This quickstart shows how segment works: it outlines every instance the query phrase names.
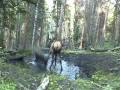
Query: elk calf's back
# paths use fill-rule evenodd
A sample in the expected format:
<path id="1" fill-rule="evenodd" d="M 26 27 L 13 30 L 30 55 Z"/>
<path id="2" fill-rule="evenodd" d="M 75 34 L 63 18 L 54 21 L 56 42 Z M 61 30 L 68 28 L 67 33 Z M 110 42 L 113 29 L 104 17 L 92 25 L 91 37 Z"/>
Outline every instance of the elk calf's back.
<path id="1" fill-rule="evenodd" d="M 54 41 L 51 45 L 50 50 L 50 54 L 56 54 L 61 52 L 62 46 L 61 42 L 59 41 Z"/>

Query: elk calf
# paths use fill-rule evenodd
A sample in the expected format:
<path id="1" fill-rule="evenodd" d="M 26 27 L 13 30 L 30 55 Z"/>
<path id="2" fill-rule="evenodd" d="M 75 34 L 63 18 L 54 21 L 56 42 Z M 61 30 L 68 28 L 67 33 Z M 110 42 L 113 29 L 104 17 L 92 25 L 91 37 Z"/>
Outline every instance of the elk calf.
<path id="1" fill-rule="evenodd" d="M 62 48 L 62 43 L 59 41 L 54 41 L 51 45 L 50 47 L 49 54 L 53 55 L 52 56 L 52 61 L 50 68 L 51 70 L 51 66 L 52 66 L 54 61 L 55 61 L 55 67 L 56 65 L 57 56 L 61 56 L 60 55 Z M 61 61 L 60 59 L 61 68 L 62 70 L 62 66 Z"/>

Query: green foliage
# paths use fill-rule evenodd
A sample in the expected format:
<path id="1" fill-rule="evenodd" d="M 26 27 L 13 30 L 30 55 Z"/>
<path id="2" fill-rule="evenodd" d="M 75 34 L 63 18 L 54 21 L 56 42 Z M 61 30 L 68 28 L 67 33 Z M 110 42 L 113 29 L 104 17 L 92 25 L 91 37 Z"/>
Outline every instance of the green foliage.
<path id="1" fill-rule="evenodd" d="M 96 72 L 92 77 L 92 80 L 95 82 L 100 84 L 104 89 L 105 90 L 119 90 L 120 88 L 120 76 L 119 75 L 111 74 L 113 73 L 109 74 L 105 72 L 99 71 L 100 72 Z"/>
<path id="2" fill-rule="evenodd" d="M 74 90 L 72 89 L 78 90 L 77 87 L 76 83 L 73 81 L 68 80 L 67 78 L 56 74 L 50 74 L 50 84 L 49 82 L 48 90 Z"/>
<path id="3" fill-rule="evenodd" d="M 113 46 L 111 42 L 110 41 L 106 41 L 104 44 L 104 48 L 106 49 L 110 49 L 114 47 Z"/>
<path id="4" fill-rule="evenodd" d="M 91 81 L 87 80 L 80 79 L 76 80 L 76 82 L 78 86 L 79 89 L 80 87 L 80 90 L 102 90 L 102 88 L 98 86 Z"/>
<path id="5" fill-rule="evenodd" d="M 74 38 L 75 47 L 79 47 L 80 44 L 78 43 L 80 39 L 80 26 L 79 25 L 75 25 L 74 28 L 74 34 L 73 38 Z"/>
<path id="6" fill-rule="evenodd" d="M 102 81 L 102 83 L 106 83 L 108 78 L 106 75 L 108 74 L 106 72 L 106 74 L 100 71 L 98 72 L 96 72 L 95 75 L 92 76 L 93 81 L 97 82 Z M 107 78 L 106 79 L 106 77 L 107 77 Z"/>
<path id="7" fill-rule="evenodd" d="M 27 3 L 36 4 L 37 2 L 37 0 L 23 0 L 21 1 L 26 1 Z"/>
<path id="8" fill-rule="evenodd" d="M 32 51 L 30 50 L 20 50 L 16 53 L 24 56 L 30 56 L 32 53 Z"/>
<path id="9" fill-rule="evenodd" d="M 9 74 L 8 70 L 9 66 L 10 65 L 5 64 L 3 59 L 0 58 L 0 90 L 16 90 L 16 85 L 13 79 L 8 76 Z"/>
<path id="10" fill-rule="evenodd" d="M 55 75 L 51 75 L 50 78 L 50 82 L 48 88 L 48 90 L 60 90 L 59 86 L 58 81 L 63 81 L 65 79 L 61 76 Z"/>
<path id="11" fill-rule="evenodd" d="M 1 80 L 0 78 L 0 90 L 16 90 L 16 85 L 13 81 L 7 80 Z"/>
<path id="12" fill-rule="evenodd" d="M 39 83 L 42 77 L 42 75 L 45 73 L 35 73 L 30 70 L 32 69 L 27 69 L 29 68 L 25 66 L 27 65 L 22 66 L 24 65 L 20 63 L 15 64 L 15 65 L 13 64 L 5 63 L 3 59 L 0 59 L 0 76 L 1 74 L 0 79 L 0 90 L 26 90 L 27 87 L 28 89 L 29 90 L 35 90 L 36 86 L 37 86 L 41 83 Z"/>

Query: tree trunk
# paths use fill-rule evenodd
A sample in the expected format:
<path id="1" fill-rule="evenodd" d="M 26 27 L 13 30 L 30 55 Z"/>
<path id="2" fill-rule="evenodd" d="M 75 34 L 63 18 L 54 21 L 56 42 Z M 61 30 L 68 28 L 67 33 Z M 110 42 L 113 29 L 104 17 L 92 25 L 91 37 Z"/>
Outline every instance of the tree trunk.
<path id="1" fill-rule="evenodd" d="M 98 12 L 97 11 L 99 3 L 97 0 L 86 0 L 85 11 L 85 15 L 84 20 L 85 18 L 84 31 L 81 33 L 85 35 L 82 35 L 81 42 L 81 48 L 83 46 L 85 47 L 83 48 L 89 49 L 90 48 L 94 48 L 95 47 L 96 35 L 97 30 L 96 32 L 97 28 L 96 30 L 97 27 L 98 17 Z M 83 44 L 84 42 L 84 45 Z"/>
<path id="2" fill-rule="evenodd" d="M 120 1 L 118 0 L 116 2 L 116 8 L 115 6 L 116 10 L 115 8 L 116 12 L 115 27 L 115 39 L 114 37 L 115 41 L 115 46 L 119 46 L 120 44 L 120 12 L 119 14 L 120 10 Z"/>
<path id="3" fill-rule="evenodd" d="M 34 52 L 34 47 L 35 35 L 36 30 L 37 26 L 38 11 L 39 1 L 40 0 L 38 0 L 36 5 L 35 12 L 34 24 L 32 37 L 32 52 Z"/>
<path id="4" fill-rule="evenodd" d="M 100 48 L 103 48 L 104 44 L 104 34 L 105 20 L 105 13 L 103 11 L 99 13 L 98 25 L 97 32 L 97 37 L 96 41 L 97 45 L 96 46 Z"/>
<path id="5" fill-rule="evenodd" d="M 28 39 L 29 27 L 29 19 L 30 21 L 29 13 L 26 12 L 24 19 L 24 23 L 22 24 L 24 25 L 23 32 L 24 30 L 23 37 L 23 49 L 27 49 Z M 26 6 L 26 8 L 29 12 L 30 6 L 29 5 L 31 4 L 27 3 Z"/>
<path id="6" fill-rule="evenodd" d="M 60 17 L 58 23 L 57 33 L 57 37 L 60 41 L 62 37 L 61 38 L 62 34 L 63 26 L 62 28 L 63 24 L 64 16 L 64 9 L 66 2 L 66 0 L 62 1 L 60 12 Z"/>
<path id="7" fill-rule="evenodd" d="M 20 41 L 20 13 L 17 13 L 17 17 L 16 22 L 17 20 L 16 27 L 16 42 L 15 47 L 17 51 L 19 49 Z"/>
<path id="8" fill-rule="evenodd" d="M 2 28 L 0 34 L 0 47 L 4 48 L 5 46 L 4 39 L 4 35 L 6 23 L 6 11 L 4 3 L 3 5 L 3 0 L 1 2 L 2 8 L 1 12 L 3 9 L 2 16 L 2 26 L 1 24 Z"/>

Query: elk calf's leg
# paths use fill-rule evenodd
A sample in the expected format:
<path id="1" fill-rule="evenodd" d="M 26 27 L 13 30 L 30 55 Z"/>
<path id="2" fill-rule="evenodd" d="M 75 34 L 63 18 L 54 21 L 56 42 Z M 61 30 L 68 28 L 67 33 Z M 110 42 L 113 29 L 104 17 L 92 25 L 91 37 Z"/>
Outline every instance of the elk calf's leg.
<path id="1" fill-rule="evenodd" d="M 50 71 L 51 69 L 51 68 L 54 62 L 54 55 L 52 53 L 52 59 L 50 67 Z"/>
<path id="2" fill-rule="evenodd" d="M 57 54 L 55 56 L 55 66 L 56 66 Z"/>
<path id="3" fill-rule="evenodd" d="M 50 67 L 50 71 L 53 64 L 54 60 L 52 59 Z"/>
<path id="4" fill-rule="evenodd" d="M 61 73 L 63 69 L 62 65 L 62 61 L 60 60 L 61 69 L 60 73 Z"/>

